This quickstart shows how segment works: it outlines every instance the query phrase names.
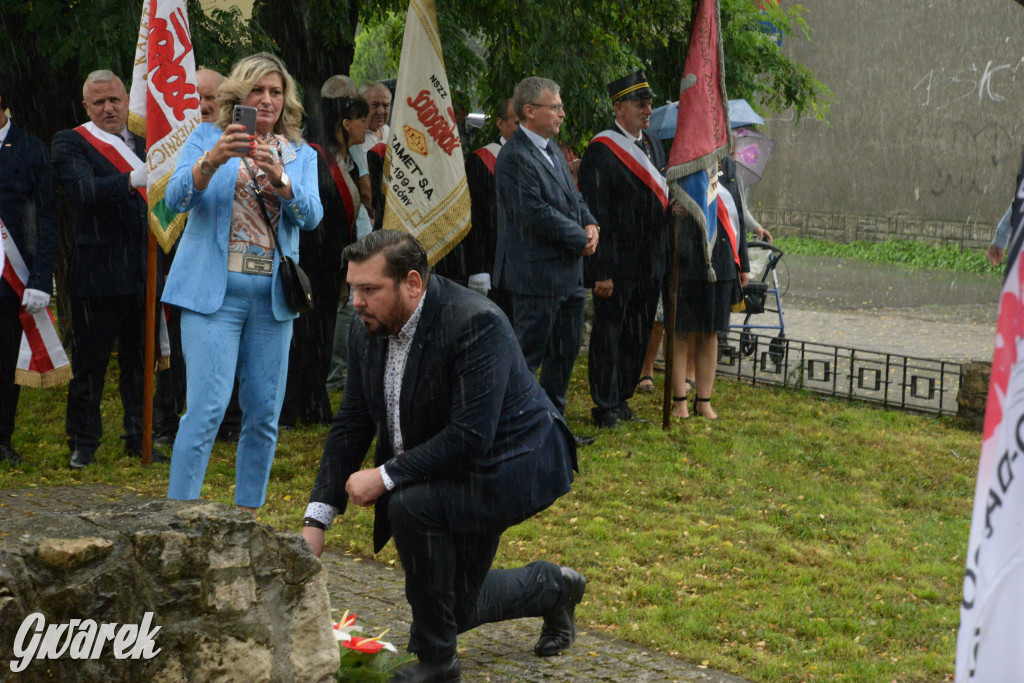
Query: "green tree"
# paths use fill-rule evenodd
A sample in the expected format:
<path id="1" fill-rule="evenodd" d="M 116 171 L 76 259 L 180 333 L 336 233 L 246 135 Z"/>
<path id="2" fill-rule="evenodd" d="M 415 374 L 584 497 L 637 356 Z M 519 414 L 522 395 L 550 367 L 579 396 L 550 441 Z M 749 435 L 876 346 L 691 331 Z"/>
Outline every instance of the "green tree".
<path id="1" fill-rule="evenodd" d="M 375 17 L 360 22 L 360 29 L 355 38 L 354 55 L 350 76 L 358 83 L 368 80 L 385 80 L 397 77 L 401 47 L 402 36 L 404 29 L 404 16 L 394 12 L 387 12 L 382 19 Z"/>
<path id="2" fill-rule="evenodd" d="M 11 106 L 18 123 L 47 142 L 57 130 L 79 125 L 86 117 L 80 104 L 82 83 L 90 71 L 106 68 L 118 74 L 129 89 L 142 8 L 142 0 L 72 0 L 68 2 L 16 1 L 0 14 L 0 61 L 9 67 L 13 75 Z M 203 11 L 200 0 L 187 0 L 191 33 L 197 64 L 226 72 L 239 57 L 264 49 L 273 49 L 273 45 L 259 24 L 245 21 L 238 9 Z"/>
<path id="3" fill-rule="evenodd" d="M 522 77 L 541 74 L 559 81 L 568 110 L 561 140 L 580 150 L 591 136 L 608 124 L 612 112 L 604 85 L 633 69 L 644 68 L 660 99 L 676 99 L 689 39 L 691 0 L 652 0 L 647 3 L 623 3 L 616 0 L 570 3 L 547 0 L 464 0 L 458 3 L 438 3 L 437 9 L 448 77 L 453 88 L 476 94 L 486 113 L 494 112 Z M 751 0 L 721 0 L 727 91 L 730 97 L 743 97 L 763 110 L 780 111 L 793 107 L 799 116 L 827 117 L 830 91 L 804 66 L 785 56 L 764 22 L 769 22 L 784 36 L 810 37 L 802 6 L 794 5 L 785 10 L 770 2 L 760 11 Z M 404 12 L 408 4 L 403 0 L 365 0 L 373 12 Z M 483 44 L 484 60 L 470 48 L 471 37 Z"/>

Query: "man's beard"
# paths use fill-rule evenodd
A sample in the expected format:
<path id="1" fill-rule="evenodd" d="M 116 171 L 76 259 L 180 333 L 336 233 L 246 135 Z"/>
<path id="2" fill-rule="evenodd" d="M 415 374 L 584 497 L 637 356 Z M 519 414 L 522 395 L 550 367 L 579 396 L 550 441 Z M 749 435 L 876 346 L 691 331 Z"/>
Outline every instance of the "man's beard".
<path id="1" fill-rule="evenodd" d="M 395 334 L 400 330 L 391 330 L 389 325 L 385 322 L 375 317 L 371 317 L 367 320 L 360 315 L 360 319 L 363 323 L 368 336 L 380 338 Z"/>

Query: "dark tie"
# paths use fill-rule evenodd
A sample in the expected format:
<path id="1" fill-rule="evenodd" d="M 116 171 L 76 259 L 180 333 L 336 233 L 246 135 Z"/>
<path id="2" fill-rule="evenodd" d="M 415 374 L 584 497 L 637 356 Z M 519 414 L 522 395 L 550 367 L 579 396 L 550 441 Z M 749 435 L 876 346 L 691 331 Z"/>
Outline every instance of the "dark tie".
<path id="1" fill-rule="evenodd" d="M 557 170 L 559 168 L 558 157 L 557 158 L 558 152 L 557 147 L 553 141 L 549 140 L 547 144 L 546 150 L 549 157 L 552 163 Z"/>
<path id="2" fill-rule="evenodd" d="M 558 158 L 560 153 L 557 147 L 553 141 L 549 140 L 546 147 L 546 151 L 554 167 L 555 172 L 558 177 L 562 178 L 563 182 L 567 183 L 571 185 L 567 179 Z"/>
<path id="3" fill-rule="evenodd" d="M 635 142 L 636 146 L 642 151 L 649 160 L 651 160 L 651 155 L 645 139 L 641 137 L 640 139 Z"/>

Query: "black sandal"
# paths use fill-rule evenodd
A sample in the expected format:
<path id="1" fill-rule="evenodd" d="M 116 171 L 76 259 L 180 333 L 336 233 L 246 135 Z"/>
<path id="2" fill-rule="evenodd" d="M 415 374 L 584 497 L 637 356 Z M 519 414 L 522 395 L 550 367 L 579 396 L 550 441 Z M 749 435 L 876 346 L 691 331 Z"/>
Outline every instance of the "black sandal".
<path id="1" fill-rule="evenodd" d="M 698 417 L 702 417 L 706 419 L 717 420 L 718 418 L 717 416 L 713 418 L 708 418 L 697 411 L 697 403 L 706 403 L 710 404 L 711 397 L 703 398 L 699 397 L 695 397 L 694 402 L 693 410 L 693 414 Z"/>
<path id="2" fill-rule="evenodd" d="M 653 393 L 655 390 L 654 376 L 646 375 L 640 378 L 636 387 L 636 391 L 640 393 Z M 650 386 L 644 385 L 644 381 L 650 381 Z"/>
<path id="3" fill-rule="evenodd" d="M 680 397 L 674 396 L 672 398 L 674 403 L 683 403 L 685 407 L 687 401 L 687 396 Z M 690 415 L 689 414 L 685 416 L 677 415 L 672 415 L 672 417 L 682 420 L 689 419 Z"/>

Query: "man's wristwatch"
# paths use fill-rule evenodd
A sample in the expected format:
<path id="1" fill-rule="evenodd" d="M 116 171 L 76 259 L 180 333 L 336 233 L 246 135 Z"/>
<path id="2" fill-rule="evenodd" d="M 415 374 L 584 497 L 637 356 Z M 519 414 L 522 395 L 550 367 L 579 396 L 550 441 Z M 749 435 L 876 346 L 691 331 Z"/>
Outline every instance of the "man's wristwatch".
<path id="1" fill-rule="evenodd" d="M 303 521 L 303 527 L 313 527 L 322 530 L 326 530 L 326 525 L 322 522 L 312 517 L 305 517 Z"/>

